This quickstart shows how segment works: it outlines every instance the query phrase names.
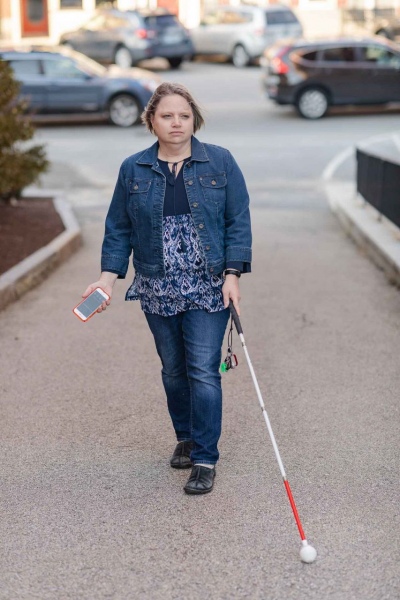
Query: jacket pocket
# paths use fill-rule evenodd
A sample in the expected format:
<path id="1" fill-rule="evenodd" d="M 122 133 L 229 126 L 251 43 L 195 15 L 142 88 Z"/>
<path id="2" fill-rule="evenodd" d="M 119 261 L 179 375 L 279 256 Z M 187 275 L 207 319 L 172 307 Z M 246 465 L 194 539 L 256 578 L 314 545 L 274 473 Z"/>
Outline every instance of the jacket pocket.
<path id="1" fill-rule="evenodd" d="M 151 186 L 152 180 L 146 179 L 131 179 L 128 181 L 129 191 L 132 202 L 136 202 L 140 201 L 145 202 L 149 191 Z"/>
<path id="2" fill-rule="evenodd" d="M 225 201 L 225 190 L 227 183 L 227 179 L 225 173 L 218 173 L 220 174 L 201 175 L 199 179 L 205 200 L 212 201 L 218 204 Z"/>

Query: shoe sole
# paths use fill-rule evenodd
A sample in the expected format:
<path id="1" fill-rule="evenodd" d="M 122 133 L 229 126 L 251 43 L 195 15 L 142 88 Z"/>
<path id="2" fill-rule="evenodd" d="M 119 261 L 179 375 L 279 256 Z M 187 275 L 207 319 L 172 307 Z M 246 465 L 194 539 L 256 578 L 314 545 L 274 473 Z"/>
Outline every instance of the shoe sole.
<path id="1" fill-rule="evenodd" d="M 175 469 L 188 469 L 193 467 L 193 465 L 194 464 L 190 463 L 186 465 L 175 465 L 170 463 L 170 466 Z"/>
<path id="2" fill-rule="evenodd" d="M 185 493 L 189 495 L 202 495 L 208 493 L 210 493 L 213 489 L 214 486 L 209 489 L 205 490 L 193 490 L 184 488 Z"/>

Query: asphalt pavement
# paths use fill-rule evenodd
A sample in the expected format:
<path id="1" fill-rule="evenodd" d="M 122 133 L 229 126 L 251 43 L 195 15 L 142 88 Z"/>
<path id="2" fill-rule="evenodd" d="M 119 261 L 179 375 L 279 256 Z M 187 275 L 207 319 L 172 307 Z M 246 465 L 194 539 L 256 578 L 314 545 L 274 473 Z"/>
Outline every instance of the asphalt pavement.
<path id="1" fill-rule="evenodd" d="M 254 237 L 254 273 L 242 278 L 242 321 L 247 345 L 307 537 L 316 548 L 319 556 L 311 566 L 299 562 L 300 540 L 239 340 L 233 336 L 239 367 L 223 375 L 224 415 L 221 456 L 213 493 L 203 497 L 189 497 L 182 492 L 188 473 L 170 469 L 168 462 L 175 443 L 160 380 L 160 368 L 148 328 L 137 303 L 124 303 L 124 294 L 133 273 L 117 284 L 111 308 L 84 324 L 71 314 L 78 292 L 97 276 L 107 199 L 100 188 L 78 188 L 84 203 L 78 211 L 85 245 L 39 287 L 0 313 L 1 349 L 1 535 L 0 600 L 98 600 L 102 599 L 195 600 L 397 600 L 400 596 L 398 438 L 399 419 L 400 293 L 348 238 L 329 208 L 323 189 L 303 190 L 303 203 L 288 185 L 285 210 L 272 191 L 264 203 L 260 189 L 252 210 Z M 73 185 L 74 168 L 67 173 Z"/>

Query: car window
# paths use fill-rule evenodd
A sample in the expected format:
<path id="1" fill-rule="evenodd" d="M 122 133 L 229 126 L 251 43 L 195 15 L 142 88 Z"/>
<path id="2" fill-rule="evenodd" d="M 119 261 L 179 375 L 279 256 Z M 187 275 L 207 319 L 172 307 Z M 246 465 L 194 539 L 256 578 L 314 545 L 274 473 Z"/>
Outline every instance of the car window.
<path id="1" fill-rule="evenodd" d="M 247 23 L 252 21 L 252 13 L 245 11 L 235 11 L 227 10 L 222 12 L 222 17 L 221 22 L 224 24 L 240 24 Z"/>
<path id="2" fill-rule="evenodd" d="M 128 26 L 132 28 L 139 28 L 142 26 L 142 22 L 139 16 L 132 11 L 127 11 L 125 15 L 123 16 L 126 16 L 126 20 L 130 22 L 124 26 Z"/>
<path id="3" fill-rule="evenodd" d="M 104 15 L 96 15 L 83 26 L 83 29 L 91 31 L 97 31 L 104 30 L 106 20 Z"/>
<path id="4" fill-rule="evenodd" d="M 43 66 L 44 72 L 46 76 L 51 77 L 71 79 L 81 79 L 85 78 L 85 74 L 82 70 L 77 67 L 71 59 L 62 57 L 58 59 L 43 59 Z"/>
<path id="5" fill-rule="evenodd" d="M 310 61 L 314 61 L 317 59 L 318 51 L 314 50 L 314 51 L 304 53 L 300 56 L 305 60 Z"/>
<path id="6" fill-rule="evenodd" d="M 212 12 L 205 14 L 201 20 L 201 25 L 214 25 L 220 23 L 220 20 L 222 16 L 220 11 L 218 12 Z"/>
<path id="7" fill-rule="evenodd" d="M 9 66 L 11 67 L 16 77 L 21 76 L 37 76 L 41 75 L 40 63 L 39 60 L 24 60 L 17 59 L 8 61 Z"/>
<path id="8" fill-rule="evenodd" d="M 322 57 L 321 57 L 323 61 L 332 62 L 351 62 L 355 60 L 355 55 L 354 48 L 348 47 L 342 46 L 344 47 L 326 48 L 322 53 Z"/>
<path id="9" fill-rule="evenodd" d="M 181 25 L 177 19 L 174 15 L 158 15 L 156 16 L 149 16 L 144 18 L 146 25 L 153 29 L 163 29 L 169 27 L 175 27 Z"/>
<path id="10" fill-rule="evenodd" d="M 277 11 L 266 11 L 265 14 L 267 25 L 286 24 L 293 23 L 297 23 L 298 21 L 294 13 L 289 10 L 280 11 L 276 10 Z"/>
<path id="11" fill-rule="evenodd" d="M 129 20 L 124 18 L 113 15 L 107 15 L 104 20 L 104 29 L 121 29 L 126 28 L 131 26 L 131 24 Z"/>
<path id="12" fill-rule="evenodd" d="M 74 51 L 70 51 L 69 53 L 73 54 L 73 61 L 79 70 L 91 76 L 96 76 L 103 77 L 107 71 L 106 67 L 95 61 L 83 54 L 79 53 L 75 53 Z"/>
<path id="13" fill-rule="evenodd" d="M 360 58 L 361 62 L 373 63 L 377 65 L 400 67 L 400 55 L 395 54 L 389 50 L 381 46 L 369 45 L 370 46 L 360 47 Z"/>

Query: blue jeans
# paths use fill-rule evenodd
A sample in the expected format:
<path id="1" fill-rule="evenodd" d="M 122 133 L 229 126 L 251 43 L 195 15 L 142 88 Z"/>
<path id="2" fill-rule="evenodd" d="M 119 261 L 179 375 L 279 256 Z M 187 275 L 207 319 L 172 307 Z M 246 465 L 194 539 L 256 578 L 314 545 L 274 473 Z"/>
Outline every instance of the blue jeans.
<path id="1" fill-rule="evenodd" d="M 221 348 L 229 316 L 229 308 L 221 311 L 210 313 L 203 310 L 190 310 L 168 317 L 145 313 L 146 318 L 155 340 L 157 350 L 162 362 L 162 379 L 167 398 L 168 409 L 178 441 L 192 440 L 195 445 L 190 458 L 194 464 L 198 463 L 215 464 L 219 457 L 217 445 L 221 434 L 222 412 L 222 400 L 221 377 L 219 370 L 221 359 Z"/>

